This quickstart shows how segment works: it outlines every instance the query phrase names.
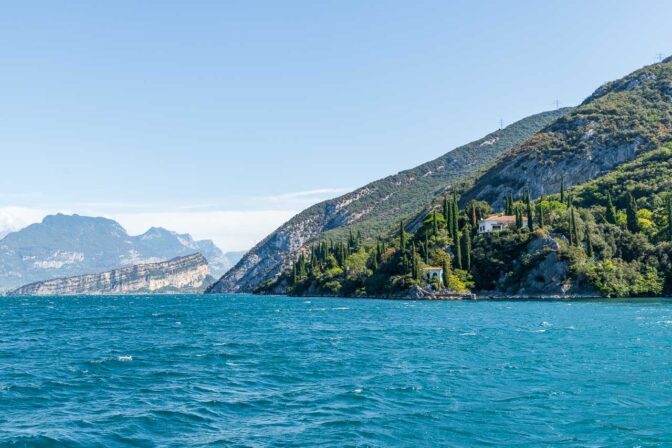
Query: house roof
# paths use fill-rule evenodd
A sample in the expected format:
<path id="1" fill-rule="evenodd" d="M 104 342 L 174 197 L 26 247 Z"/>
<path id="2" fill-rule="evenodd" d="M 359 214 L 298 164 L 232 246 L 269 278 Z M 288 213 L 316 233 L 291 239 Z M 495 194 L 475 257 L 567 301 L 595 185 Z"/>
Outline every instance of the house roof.
<path id="1" fill-rule="evenodd" d="M 492 215 L 483 220 L 483 222 L 488 221 L 502 223 L 515 223 L 517 218 L 513 215 Z M 526 218 L 524 215 L 523 220 L 527 220 L 527 216 Z"/>

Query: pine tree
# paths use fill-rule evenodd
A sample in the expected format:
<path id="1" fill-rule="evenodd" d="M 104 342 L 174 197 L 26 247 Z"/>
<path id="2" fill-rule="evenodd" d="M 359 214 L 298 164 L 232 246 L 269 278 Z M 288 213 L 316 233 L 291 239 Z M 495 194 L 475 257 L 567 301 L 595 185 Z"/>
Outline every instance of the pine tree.
<path id="1" fill-rule="evenodd" d="M 617 223 L 616 209 L 613 203 L 612 197 L 610 192 L 608 192 L 607 195 L 607 202 L 606 213 L 605 218 L 608 223 L 616 225 Z"/>
<path id="2" fill-rule="evenodd" d="M 529 195 L 527 195 L 526 202 L 527 207 L 527 211 L 528 227 L 530 231 L 534 231 L 534 223 L 533 216 L 532 207 Z"/>
<path id="3" fill-rule="evenodd" d="M 560 196 L 560 202 L 563 203 L 565 202 L 565 184 L 564 175 L 561 179 Z"/>
<path id="4" fill-rule="evenodd" d="M 637 204 L 634 198 L 631 193 L 629 193 L 626 211 L 627 219 L 627 229 L 632 232 L 635 233 L 639 232 L 640 230 L 639 224 L 637 216 Z"/>
<path id="5" fill-rule="evenodd" d="M 589 229 L 587 225 L 586 224 L 585 231 L 585 235 L 586 253 L 589 258 L 593 258 L 594 256 L 594 252 L 591 238 Z"/>

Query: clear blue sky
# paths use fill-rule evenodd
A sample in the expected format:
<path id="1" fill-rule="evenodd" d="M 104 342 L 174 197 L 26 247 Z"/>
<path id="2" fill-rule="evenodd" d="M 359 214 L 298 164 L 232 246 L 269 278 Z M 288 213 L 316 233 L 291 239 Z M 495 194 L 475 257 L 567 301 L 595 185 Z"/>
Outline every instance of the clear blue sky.
<path id="1" fill-rule="evenodd" d="M 501 118 L 507 123 L 553 107 L 557 98 L 564 105 L 575 105 L 601 84 L 656 60 L 657 53 L 672 53 L 672 3 L 668 1 L 503 1 L 157 2 L 6 2 L 0 15 L 0 149 L 0 227 L 10 228 L 52 210 L 113 215 L 134 232 L 153 224 L 215 238 L 227 250 L 247 247 L 297 210 L 314 201 L 424 162 L 495 129 Z M 230 224 L 190 229 L 208 216 L 212 212 Z"/>

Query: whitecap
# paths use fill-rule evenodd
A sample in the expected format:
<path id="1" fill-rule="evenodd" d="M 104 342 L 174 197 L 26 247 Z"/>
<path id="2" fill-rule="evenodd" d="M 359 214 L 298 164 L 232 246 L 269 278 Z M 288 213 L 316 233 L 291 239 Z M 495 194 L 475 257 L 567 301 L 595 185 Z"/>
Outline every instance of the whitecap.
<path id="1" fill-rule="evenodd" d="M 474 331 L 470 331 L 472 332 L 461 333 L 460 336 L 476 336 L 476 332 Z"/>
<path id="2" fill-rule="evenodd" d="M 333 308 L 333 310 L 348 310 L 351 308 L 347 307 L 335 307 L 337 308 Z"/>
<path id="3" fill-rule="evenodd" d="M 128 355 L 124 355 L 126 356 L 118 356 L 117 360 L 121 362 L 128 362 L 133 361 L 133 357 Z"/>
<path id="4" fill-rule="evenodd" d="M 357 394 L 358 394 L 362 393 L 363 389 L 359 388 L 357 388 L 352 391 Z"/>
<path id="5" fill-rule="evenodd" d="M 546 332 L 546 329 L 540 329 L 536 330 L 532 330 L 533 333 L 542 333 Z"/>

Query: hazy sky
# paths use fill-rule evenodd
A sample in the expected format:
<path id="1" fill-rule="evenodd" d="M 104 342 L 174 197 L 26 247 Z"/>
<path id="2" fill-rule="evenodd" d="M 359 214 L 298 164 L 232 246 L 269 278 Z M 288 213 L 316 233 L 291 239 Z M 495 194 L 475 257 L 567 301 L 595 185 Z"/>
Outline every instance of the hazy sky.
<path id="1" fill-rule="evenodd" d="M 497 128 L 500 118 L 506 123 L 554 107 L 555 100 L 574 106 L 601 84 L 672 53 L 672 1 L 324 1 L 116 2 L 3 2 L 0 18 L 0 231 L 14 229 L 56 211 L 115 217 L 134 234 L 156 225 L 215 240 L 225 251 L 248 248 L 304 206 L 428 160 Z"/>

